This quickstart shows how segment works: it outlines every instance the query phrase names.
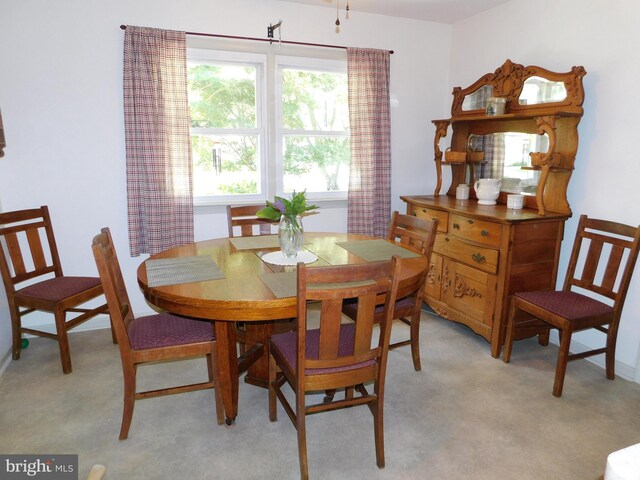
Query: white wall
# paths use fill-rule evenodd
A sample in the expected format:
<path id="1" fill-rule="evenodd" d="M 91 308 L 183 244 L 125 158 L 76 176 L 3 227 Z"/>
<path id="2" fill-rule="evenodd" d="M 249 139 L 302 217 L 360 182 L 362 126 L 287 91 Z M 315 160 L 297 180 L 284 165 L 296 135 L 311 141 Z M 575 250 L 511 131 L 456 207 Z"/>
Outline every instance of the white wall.
<path id="1" fill-rule="evenodd" d="M 634 0 L 591 0 L 587 2 L 580 0 L 515 0 L 454 26 L 450 74 L 452 84 L 466 87 L 484 73 L 492 72 L 508 58 L 523 65 L 537 65 L 556 71 L 567 71 L 576 64 L 586 68 L 584 115 L 579 127 L 580 143 L 573 176 L 569 187 L 568 196 L 574 215 L 566 224 L 558 282 L 563 280 L 578 218 L 582 214 L 636 225 L 640 224 L 640 209 L 638 205 L 638 184 L 640 177 L 640 166 L 633 145 L 638 133 L 637 113 L 640 109 L 640 98 L 635 94 L 640 73 L 636 33 L 640 18 L 640 4 Z M 618 338 L 617 373 L 640 382 L 640 271 L 632 281 L 623 313 Z M 602 335 L 585 333 L 574 335 L 576 341 L 587 346 L 601 345 Z"/>
<path id="2" fill-rule="evenodd" d="M 334 33 L 335 10 L 268 0 L 185 0 L 180 2 L 163 0 L 63 0 L 54 2 L 46 0 L 0 1 L 0 66 L 0 101 L 8 146 L 0 163 L 0 201 L 5 211 L 49 205 L 63 265 L 67 274 L 96 275 L 90 241 L 103 225 L 111 228 L 135 310 L 139 314 L 149 311 L 138 290 L 134 272 L 144 257 L 128 258 L 122 89 L 123 24 L 266 38 L 266 26 L 283 19 L 282 39 L 396 50 L 391 60 L 392 126 L 392 208 L 405 210 L 399 195 L 432 192 L 435 184 L 432 156 L 432 119 L 448 115 L 450 85 L 446 75 L 449 63 L 451 26 L 365 14 L 353 9 L 339 36 Z M 345 209 L 331 209 L 308 219 L 305 225 L 308 230 L 345 230 L 346 222 Z M 226 217 L 223 213 L 196 216 L 196 239 L 226 236 Z M 9 347 L 7 307 L 0 304 L 0 360 Z M 29 323 L 51 323 L 51 317 L 32 314 Z"/>

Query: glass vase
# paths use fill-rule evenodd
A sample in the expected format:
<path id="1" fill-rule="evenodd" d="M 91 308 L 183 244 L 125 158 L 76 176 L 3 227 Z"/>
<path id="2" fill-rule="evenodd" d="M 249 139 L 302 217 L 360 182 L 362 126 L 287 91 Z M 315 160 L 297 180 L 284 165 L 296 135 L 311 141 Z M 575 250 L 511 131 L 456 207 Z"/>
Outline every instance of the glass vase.
<path id="1" fill-rule="evenodd" d="M 289 217 L 282 215 L 279 224 L 278 231 L 280 247 L 283 254 L 286 258 L 293 258 L 297 257 L 303 243 L 304 232 L 302 222 L 301 216 Z"/>

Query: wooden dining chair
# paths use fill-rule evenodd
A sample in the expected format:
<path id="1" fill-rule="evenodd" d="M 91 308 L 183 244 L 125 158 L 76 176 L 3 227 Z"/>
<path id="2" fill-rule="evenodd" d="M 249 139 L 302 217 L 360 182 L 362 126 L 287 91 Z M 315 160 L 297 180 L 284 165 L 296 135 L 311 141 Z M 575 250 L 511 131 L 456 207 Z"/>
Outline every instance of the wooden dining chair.
<path id="1" fill-rule="evenodd" d="M 273 234 L 272 227 L 278 225 L 278 221 L 257 217 L 257 212 L 263 208 L 265 208 L 265 204 L 256 204 L 254 205 L 247 205 L 235 206 L 227 205 L 227 217 L 229 238 L 238 237 L 243 237 L 259 235 L 268 235 Z M 236 326 L 237 337 L 240 355 L 246 353 L 247 338 L 245 324 L 237 321 Z"/>
<path id="2" fill-rule="evenodd" d="M 559 329 L 560 341 L 553 391 L 555 397 L 561 396 L 568 361 L 605 353 L 606 377 L 612 381 L 615 377 L 615 353 L 618 327 L 627 291 L 638 255 L 640 240 L 640 228 L 610 221 L 595 219 L 581 215 L 562 291 L 536 291 L 515 293 L 511 301 L 503 361 L 509 363 L 514 339 L 521 333 L 525 337 L 528 329 L 544 327 L 548 339 L 548 329 Z M 570 349 L 572 333 L 592 328 L 606 334 L 606 347 L 571 354 Z M 522 312 L 530 315 L 518 321 L 517 317 L 524 317 Z"/>
<path id="3" fill-rule="evenodd" d="M 122 440 L 127 438 L 132 419 L 135 401 L 141 399 L 214 388 L 217 423 L 222 424 L 224 417 L 221 394 L 217 387 L 216 340 L 211 322 L 187 318 L 165 313 L 135 318 L 130 303 L 109 229 L 104 227 L 99 234 L 93 239 L 92 248 L 113 322 L 114 328 L 118 342 L 123 370 L 124 390 L 124 399 L 123 414 L 119 438 Z M 204 382 L 141 392 L 136 392 L 136 374 L 138 366 L 152 362 L 183 359 L 197 356 L 206 356 L 209 379 Z"/>
<path id="4" fill-rule="evenodd" d="M 91 308 L 79 308 L 84 304 L 102 295 L 103 291 L 99 277 L 73 276 L 64 275 L 58 252 L 48 207 L 42 206 L 38 208 L 0 213 L 0 268 L 8 301 L 12 327 L 12 352 L 14 361 L 20 359 L 22 337 L 24 333 L 53 339 L 58 342 L 63 372 L 67 374 L 72 372 L 72 366 L 68 336 L 68 331 L 99 314 L 108 314 L 107 303 Z M 55 321 L 55 333 L 24 327 L 22 323 L 22 317 L 36 311 L 45 311 L 53 314 Z M 78 314 L 71 318 L 67 319 L 67 314 Z"/>
<path id="5" fill-rule="evenodd" d="M 383 415 L 385 376 L 393 305 L 396 299 L 401 262 L 397 256 L 390 261 L 363 264 L 308 268 L 303 262 L 297 265 L 297 327 L 295 331 L 272 335 L 269 344 L 269 416 L 271 421 L 277 421 L 277 397 L 297 430 L 300 470 L 303 480 L 308 477 L 305 415 L 359 405 L 368 405 L 374 418 L 374 431 L 377 465 L 382 469 L 385 463 L 384 448 Z M 345 399 L 306 405 L 305 394 L 310 392 L 331 390 L 345 388 Z M 357 323 L 341 324 L 343 300 L 356 298 L 359 303 Z M 374 314 L 378 294 L 384 296 L 383 316 L 376 341 L 374 337 Z M 318 302 L 320 314 L 319 328 L 309 328 L 307 307 L 309 302 Z M 291 406 L 281 389 L 288 382 L 295 395 L 295 406 Z M 373 388 L 370 393 L 363 384 L 373 383 Z M 360 395 L 354 395 L 354 386 Z"/>
<path id="6" fill-rule="evenodd" d="M 424 293 L 424 283 L 428 270 L 425 270 L 424 275 L 418 278 L 410 285 L 404 286 L 401 293 L 402 297 L 394 304 L 393 319 L 398 320 L 409 326 L 409 339 L 395 342 L 390 345 L 392 349 L 410 344 L 414 368 L 417 372 L 421 370 L 421 363 L 419 345 L 419 331 Z M 438 223 L 437 218 L 430 221 L 422 218 L 401 214 L 395 210 L 392 216 L 388 232 L 388 239 L 423 255 L 430 259 L 435 239 Z M 357 304 L 353 302 L 346 302 L 343 306 L 343 313 L 353 320 L 357 318 Z M 375 314 L 375 321 L 379 322 L 383 317 L 383 309 L 380 305 Z"/>
<path id="7" fill-rule="evenodd" d="M 272 227 L 279 223 L 273 220 L 257 217 L 257 212 L 263 208 L 265 208 L 265 204 L 258 204 L 256 205 L 249 205 L 235 206 L 227 205 L 227 215 L 229 238 L 237 236 L 243 236 L 266 235 L 273 234 Z"/>

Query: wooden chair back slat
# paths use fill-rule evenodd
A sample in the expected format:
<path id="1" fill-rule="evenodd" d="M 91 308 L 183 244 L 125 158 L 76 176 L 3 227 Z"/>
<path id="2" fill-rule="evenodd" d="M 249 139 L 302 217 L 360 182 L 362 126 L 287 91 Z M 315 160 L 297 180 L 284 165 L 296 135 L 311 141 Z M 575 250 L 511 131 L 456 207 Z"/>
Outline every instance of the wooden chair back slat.
<path id="1" fill-rule="evenodd" d="M 583 269 L 582 274 L 580 278 L 585 282 L 593 284 L 597 270 L 599 265 L 603 247 L 603 241 L 591 240 L 588 250 Z"/>
<path id="2" fill-rule="evenodd" d="M 28 229 L 26 233 L 35 270 L 40 270 L 48 267 L 44 252 L 39 231 L 36 229 Z"/>
<path id="3" fill-rule="evenodd" d="M 266 206 L 263 204 L 256 204 L 258 205 L 227 206 L 228 233 L 230 238 L 237 236 L 236 229 L 239 229 L 240 236 L 244 237 L 257 235 L 254 231 L 254 227 L 258 229 L 258 235 L 267 235 L 275 233 L 271 230 L 278 222 L 271 220 L 257 217 L 257 212 Z"/>
<path id="4" fill-rule="evenodd" d="M 613 246 L 611 250 L 602 281 L 602 287 L 610 292 L 614 292 L 615 286 L 625 249 L 619 246 Z"/>
<path id="5" fill-rule="evenodd" d="M 5 235 L 5 239 L 9 255 L 10 263 L 13 268 L 13 275 L 10 276 L 11 279 L 22 276 L 27 273 L 27 271 L 18 236 L 16 233 L 10 233 Z"/>

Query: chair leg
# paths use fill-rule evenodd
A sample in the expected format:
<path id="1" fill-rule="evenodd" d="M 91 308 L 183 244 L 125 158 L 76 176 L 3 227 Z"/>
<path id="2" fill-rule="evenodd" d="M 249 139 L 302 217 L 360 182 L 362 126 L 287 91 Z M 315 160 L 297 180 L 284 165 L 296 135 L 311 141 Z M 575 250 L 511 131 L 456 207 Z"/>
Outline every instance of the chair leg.
<path id="1" fill-rule="evenodd" d="M 336 391 L 336 389 L 330 389 L 325 391 L 325 396 L 323 399 L 323 403 L 330 403 L 333 401 Z"/>
<path id="2" fill-rule="evenodd" d="M 13 345 L 12 352 L 12 358 L 17 361 L 20 357 L 21 351 L 21 340 L 22 342 L 21 333 L 21 318 L 19 312 L 19 307 L 13 305 L 10 306 L 10 310 L 12 329 L 12 341 Z"/>
<path id="3" fill-rule="evenodd" d="M 414 368 L 416 372 L 421 370 L 421 364 L 419 344 L 419 333 L 421 316 L 419 308 L 418 311 L 413 313 L 410 323 L 410 330 L 411 350 Z"/>
<path id="4" fill-rule="evenodd" d="M 510 362 L 512 347 L 514 339 L 515 327 L 515 315 L 517 310 L 515 297 L 511 301 L 508 319 L 506 330 L 506 334 L 503 357 L 503 361 L 506 363 Z"/>
<path id="5" fill-rule="evenodd" d="M 268 367 L 268 383 L 269 415 L 269 419 L 273 422 L 277 421 L 277 413 L 276 394 L 275 385 L 277 373 L 275 360 L 268 351 L 269 364 Z"/>
<path id="6" fill-rule="evenodd" d="M 215 362 L 216 355 L 214 346 L 212 354 L 207 354 L 207 364 L 209 380 L 214 383 L 214 394 L 217 424 L 221 426 L 224 422 L 224 408 L 222 402 L 222 396 L 217 376 L 217 370 Z"/>
<path id="7" fill-rule="evenodd" d="M 617 330 L 612 328 L 612 325 L 609 325 L 607 335 L 607 349 L 605 353 L 605 357 L 606 375 L 609 380 L 615 380 L 615 356 L 617 336 Z"/>
<path id="8" fill-rule="evenodd" d="M 298 441 L 300 472 L 301 480 L 308 480 L 309 477 L 308 472 L 307 449 L 306 440 L 306 432 L 305 401 L 304 392 L 296 392 L 296 426 Z"/>
<path id="9" fill-rule="evenodd" d="M 384 439 L 383 412 L 383 403 L 378 396 L 373 405 L 372 411 L 374 414 L 374 435 L 376 455 L 376 463 L 379 468 L 385 468 Z"/>
<path id="10" fill-rule="evenodd" d="M 55 317 L 56 330 L 56 334 L 59 346 L 63 373 L 68 374 L 72 372 L 72 368 L 68 337 L 65 319 L 66 315 L 65 311 L 57 309 L 54 313 Z"/>
<path id="11" fill-rule="evenodd" d="M 123 366 L 124 391 L 123 398 L 123 414 L 119 439 L 123 440 L 127 438 L 131 423 L 134 409 L 136 382 L 136 376 L 137 366 L 135 365 L 129 364 Z"/>
<path id="12" fill-rule="evenodd" d="M 557 362 L 554 384 L 553 391 L 553 395 L 559 398 L 562 394 L 564 379 L 568 362 L 569 350 L 572 335 L 571 331 L 565 331 L 560 337 L 561 339 Z"/>
<path id="13" fill-rule="evenodd" d="M 538 337 L 538 341 L 539 345 L 543 346 L 547 346 L 549 342 L 550 334 L 550 329 L 545 329 L 545 331 L 544 332 L 539 334 Z"/>

